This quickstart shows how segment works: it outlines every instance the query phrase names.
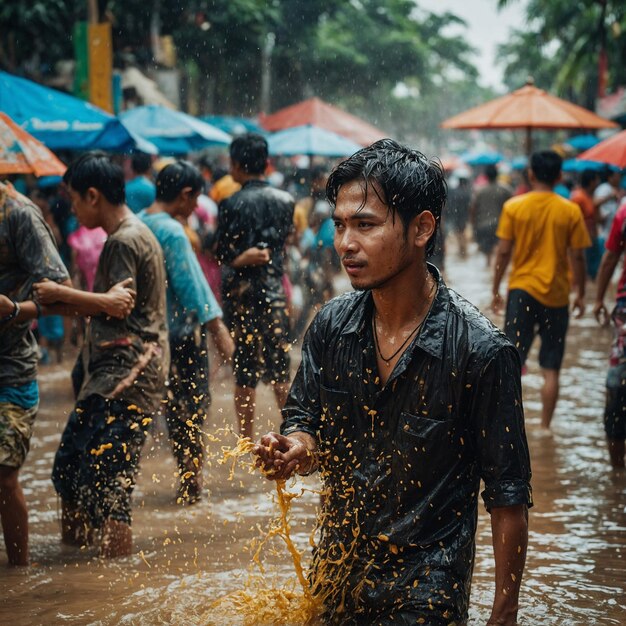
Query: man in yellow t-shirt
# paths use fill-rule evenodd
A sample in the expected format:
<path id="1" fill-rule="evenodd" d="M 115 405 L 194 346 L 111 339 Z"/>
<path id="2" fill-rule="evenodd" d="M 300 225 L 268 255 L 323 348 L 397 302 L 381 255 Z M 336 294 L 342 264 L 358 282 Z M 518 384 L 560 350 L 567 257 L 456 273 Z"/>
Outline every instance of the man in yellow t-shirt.
<path id="1" fill-rule="evenodd" d="M 562 159 L 554 150 L 533 153 L 530 163 L 531 192 L 510 199 L 504 205 L 496 234 L 499 240 L 496 255 L 496 267 L 494 276 L 492 309 L 498 313 L 503 303 L 499 288 L 506 269 L 512 259 L 505 319 L 505 333 L 518 349 L 523 365 L 536 334 L 541 338 L 539 361 L 544 379 L 542 394 L 542 426 L 549 428 L 559 394 L 559 373 L 564 353 L 566 333 L 569 319 L 570 265 L 572 270 L 576 293 L 573 308 L 580 318 L 584 311 L 585 279 L 584 249 L 592 245 L 578 206 L 553 192 L 553 188 L 560 178 Z"/>

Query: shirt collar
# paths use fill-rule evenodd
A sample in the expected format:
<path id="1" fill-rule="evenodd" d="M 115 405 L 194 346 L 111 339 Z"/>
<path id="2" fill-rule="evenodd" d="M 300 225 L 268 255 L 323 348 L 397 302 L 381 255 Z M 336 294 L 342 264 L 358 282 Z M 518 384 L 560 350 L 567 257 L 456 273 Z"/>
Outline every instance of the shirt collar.
<path id="1" fill-rule="evenodd" d="M 265 179 L 250 179 L 243 183 L 242 188 L 244 188 L 254 186 L 265 186 L 269 185 L 268 181 Z"/>
<path id="2" fill-rule="evenodd" d="M 443 355 L 443 344 L 447 322 L 449 302 L 450 298 L 448 289 L 438 269 L 430 263 L 426 266 L 437 282 L 437 293 L 420 331 L 415 344 L 434 357 L 441 359 Z M 364 291 L 341 333 L 343 335 L 355 333 L 361 338 L 365 335 L 366 327 L 370 320 L 373 307 L 373 301 L 371 291 Z M 412 354 L 413 349 L 406 352 Z"/>

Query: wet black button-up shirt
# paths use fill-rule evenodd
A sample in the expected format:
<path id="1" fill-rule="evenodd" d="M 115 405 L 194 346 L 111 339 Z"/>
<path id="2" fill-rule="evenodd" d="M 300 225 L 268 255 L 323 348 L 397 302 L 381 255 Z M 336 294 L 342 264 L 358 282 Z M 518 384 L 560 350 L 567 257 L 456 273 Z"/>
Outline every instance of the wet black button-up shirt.
<path id="1" fill-rule="evenodd" d="M 524 504 L 531 506 L 530 467 L 521 396 L 520 363 L 515 347 L 474 306 L 446 287 L 435 268 L 428 266 L 438 281 L 438 292 L 421 331 L 403 353 L 384 388 L 379 381 L 371 324 L 373 303 L 370 291 L 346 293 L 327 304 L 314 319 L 305 339 L 301 363 L 283 413 L 282 434 L 303 430 L 316 438 L 320 452 L 320 468 L 327 492 L 320 527 L 320 539 L 314 558 L 313 583 L 326 600 L 328 622 L 385 623 L 385 616 L 413 620 L 423 616 L 427 624 L 459 623 L 466 619 L 473 563 L 480 479 L 484 481 L 482 496 L 487 508 Z"/>
<path id="2" fill-rule="evenodd" d="M 284 191 L 270 187 L 266 181 L 253 179 L 244 183 L 242 189 L 220 203 L 216 236 L 217 245 L 216 256 L 222 264 L 222 288 L 225 304 L 232 299 L 250 298 L 249 292 L 253 292 L 255 300 L 260 300 L 264 303 L 285 299 L 282 283 L 284 270 L 283 265 L 286 240 L 293 226 L 294 201 L 291 195 Z M 228 265 L 245 250 L 262 244 L 270 251 L 270 262 L 263 265 L 234 268 Z"/>

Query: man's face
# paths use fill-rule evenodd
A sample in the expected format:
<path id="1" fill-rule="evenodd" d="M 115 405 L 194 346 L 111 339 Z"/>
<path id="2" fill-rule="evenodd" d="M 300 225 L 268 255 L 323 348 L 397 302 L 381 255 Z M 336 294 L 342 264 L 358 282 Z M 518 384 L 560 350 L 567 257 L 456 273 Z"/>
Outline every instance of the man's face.
<path id="1" fill-rule="evenodd" d="M 185 188 L 181 193 L 180 209 L 180 213 L 185 219 L 189 218 L 197 206 L 199 198 L 201 191 L 192 192 L 190 188 Z"/>
<path id="2" fill-rule="evenodd" d="M 68 190 L 72 206 L 72 209 L 81 225 L 91 229 L 99 226 L 97 203 L 99 193 L 96 189 L 90 188 L 86 191 L 84 195 L 75 190 L 69 185 Z"/>
<path id="3" fill-rule="evenodd" d="M 333 217 L 335 225 L 335 233 L 334 244 L 354 289 L 371 289 L 381 287 L 403 273 L 414 270 L 416 263 L 423 262 L 425 246 L 434 227 L 434 219 L 431 213 L 426 210 L 411 221 L 407 234 L 399 216 L 394 216 L 378 196 L 372 186 L 368 186 L 366 201 L 363 205 L 364 194 L 363 183 L 359 181 L 353 181 L 342 186 L 339 191 Z M 428 232 L 429 227 L 426 222 L 432 221 L 432 227 Z"/>

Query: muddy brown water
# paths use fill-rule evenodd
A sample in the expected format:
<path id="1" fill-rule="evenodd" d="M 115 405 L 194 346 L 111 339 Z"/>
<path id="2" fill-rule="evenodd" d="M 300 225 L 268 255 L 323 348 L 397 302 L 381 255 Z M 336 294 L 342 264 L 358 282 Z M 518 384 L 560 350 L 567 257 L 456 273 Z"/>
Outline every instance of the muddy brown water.
<path id="1" fill-rule="evenodd" d="M 24 569 L 8 569 L 3 547 L 0 551 L 0 624 L 24 625 L 45 624 L 207 624 L 205 612 L 213 600 L 245 586 L 250 572 L 259 572 L 251 563 L 251 541 L 261 536 L 277 512 L 271 484 L 240 466 L 229 481 L 230 466 L 217 464 L 222 445 L 234 446 L 233 382 L 224 371 L 212 384 L 213 403 L 206 429 L 222 440 L 208 444 L 211 463 L 204 472 L 207 493 L 201 503 L 183 509 L 174 502 L 175 468 L 166 437 L 157 433 L 148 438 L 134 500 L 135 555 L 109 562 L 99 560 L 93 551 L 60 546 L 58 503 L 49 479 L 53 458 L 72 400 L 68 364 L 41 368 L 41 403 L 31 450 L 20 477 L 29 504 L 32 566 Z M 541 379 L 534 350 L 524 382 L 526 421 L 532 461 L 535 507 L 531 510 L 529 551 L 521 596 L 520 624 L 566 626 L 626 624 L 626 476 L 609 470 L 602 426 L 604 386 L 610 331 L 598 327 L 589 313 L 571 324 L 562 379 L 561 397 L 550 434 L 541 430 L 539 422 Z M 494 569 L 488 516 L 481 507 L 469 624 L 485 624 L 493 595 Z M 484 310 L 488 307 L 491 277 L 482 258 L 474 254 L 463 264 L 451 254 L 447 268 L 447 283 Z M 293 504 L 292 536 L 306 553 L 318 500 L 315 477 L 302 480 L 291 489 L 308 488 Z M 266 574 L 256 584 L 270 586 L 298 586 L 289 555 L 278 540 L 265 549 Z M 260 388 L 258 432 L 276 428 L 280 418 L 268 388 Z M 218 623 L 239 624 L 237 614 Z"/>

